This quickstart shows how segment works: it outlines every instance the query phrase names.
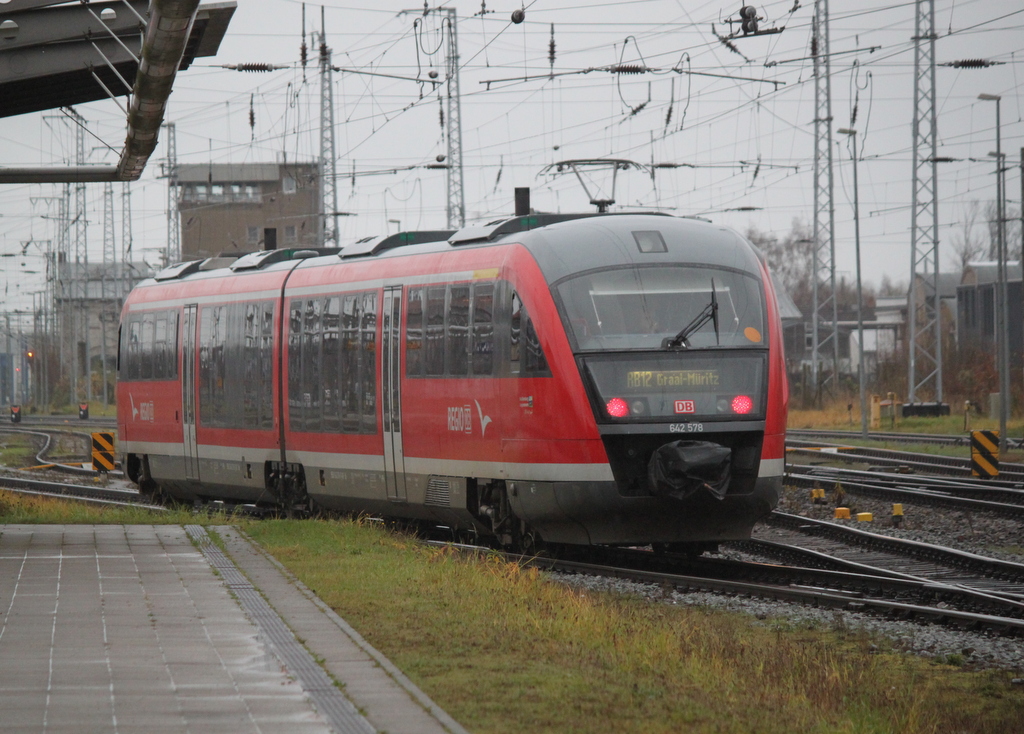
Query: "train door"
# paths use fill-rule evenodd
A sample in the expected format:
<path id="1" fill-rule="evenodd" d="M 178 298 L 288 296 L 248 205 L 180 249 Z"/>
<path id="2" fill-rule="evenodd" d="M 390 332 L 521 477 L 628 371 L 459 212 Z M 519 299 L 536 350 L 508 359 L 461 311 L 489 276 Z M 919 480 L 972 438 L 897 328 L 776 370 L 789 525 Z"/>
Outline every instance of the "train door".
<path id="1" fill-rule="evenodd" d="M 400 391 L 401 375 L 400 368 L 402 287 L 385 287 L 382 314 L 381 374 L 382 416 L 386 483 L 388 499 L 403 502 L 407 500 L 404 459 L 401 426 L 401 396 Z"/>
<path id="2" fill-rule="evenodd" d="M 199 481 L 199 460 L 197 448 L 196 423 L 196 356 L 197 304 L 185 305 L 184 311 L 182 339 L 182 414 L 184 453 L 184 478 Z"/>

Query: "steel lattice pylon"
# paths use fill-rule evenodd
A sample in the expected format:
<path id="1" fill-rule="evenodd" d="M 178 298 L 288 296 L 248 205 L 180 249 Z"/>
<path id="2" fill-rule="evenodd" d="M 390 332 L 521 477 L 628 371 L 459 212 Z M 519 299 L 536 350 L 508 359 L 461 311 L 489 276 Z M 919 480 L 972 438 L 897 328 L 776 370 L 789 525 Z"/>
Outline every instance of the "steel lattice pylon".
<path id="1" fill-rule="evenodd" d="M 114 194 L 112 181 L 104 184 L 103 197 L 104 214 L 103 225 L 103 261 L 104 265 L 115 263 L 117 259 L 116 254 L 115 226 L 114 217 Z"/>
<path id="2" fill-rule="evenodd" d="M 459 83 L 459 60 L 456 27 L 457 21 L 455 8 L 442 8 L 447 12 L 448 40 L 446 58 L 448 75 L 447 84 L 448 88 L 446 113 L 448 129 L 447 140 L 447 228 L 456 229 L 465 225 L 465 202 L 462 157 L 461 124 L 461 107 Z"/>
<path id="3" fill-rule="evenodd" d="M 828 0 L 815 0 L 812 49 L 815 84 L 815 103 L 814 210 L 813 233 L 814 239 L 812 341 L 812 380 L 816 390 L 827 385 L 834 385 L 839 363 L 839 345 L 836 330 L 838 317 L 835 280 L 835 246 L 834 242 L 835 222 L 833 196 L 834 185 L 833 172 L 831 85 L 829 54 Z M 819 376 L 819 364 L 827 355 L 832 365 L 831 375 L 823 381 Z M 827 331 L 823 326 L 823 322 L 828 324 Z"/>
<path id="4" fill-rule="evenodd" d="M 167 167 L 168 189 L 167 212 L 167 246 L 164 263 L 168 265 L 180 261 L 182 256 L 181 250 L 180 217 L 178 209 L 178 176 L 176 152 L 176 130 L 175 123 L 164 123 L 167 133 Z"/>
<path id="5" fill-rule="evenodd" d="M 338 215 L 334 117 L 332 69 L 332 53 L 326 42 L 325 34 L 322 30 L 320 38 L 320 48 L 319 59 L 321 86 L 320 143 L 320 181 L 321 193 L 320 202 L 321 210 L 322 246 L 326 247 L 330 241 L 336 246 L 338 241 Z M 331 223 L 328 227 L 328 218 Z"/>
<path id="6" fill-rule="evenodd" d="M 921 390 L 932 392 L 936 402 L 942 403 L 942 349 L 939 286 L 937 183 L 937 148 L 935 44 L 934 0 L 916 0 L 914 88 L 912 214 L 911 233 L 911 277 L 908 295 L 908 402 L 915 403 Z"/>

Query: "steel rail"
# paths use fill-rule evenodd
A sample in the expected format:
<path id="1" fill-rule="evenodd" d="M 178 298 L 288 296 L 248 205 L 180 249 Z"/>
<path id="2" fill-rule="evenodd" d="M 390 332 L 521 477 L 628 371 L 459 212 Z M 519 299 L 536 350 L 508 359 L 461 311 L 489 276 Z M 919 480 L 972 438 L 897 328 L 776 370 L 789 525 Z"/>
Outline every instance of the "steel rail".
<path id="1" fill-rule="evenodd" d="M 856 446 L 828 445 L 817 442 L 806 442 L 806 445 L 797 445 L 805 442 L 788 440 L 787 445 L 787 453 L 798 453 L 802 455 L 828 456 L 840 461 L 851 462 L 862 462 L 869 459 L 872 464 L 911 468 L 927 473 L 971 477 L 971 460 L 967 458 L 925 454 Z M 1024 485 L 1024 464 L 1001 462 L 1000 467 L 999 479 L 985 481 L 1002 481 Z"/>
<path id="2" fill-rule="evenodd" d="M 888 552 L 939 563 L 989 577 L 1020 582 L 1024 581 L 1024 564 L 992 558 L 942 546 L 863 531 L 826 521 L 813 519 L 780 512 L 776 510 L 768 515 L 765 522 L 811 534 L 819 534 L 839 539 L 846 543 L 882 549 Z"/>
<path id="3" fill-rule="evenodd" d="M 932 491 L 893 487 L 878 483 L 857 481 L 857 477 L 845 474 L 842 470 L 826 473 L 809 473 L 787 472 L 783 481 L 790 485 L 814 488 L 830 483 L 851 494 L 891 500 L 911 502 L 926 505 L 991 512 L 1000 515 L 1017 519 L 1024 518 L 1024 505 L 970 498 Z M 818 470 L 818 466 L 809 469 Z"/>
<path id="4" fill-rule="evenodd" d="M 0 487 L 18 493 L 74 500 L 98 504 L 141 507 L 165 512 L 165 507 L 141 501 L 139 493 L 129 490 L 122 490 L 104 487 L 92 487 L 84 485 L 59 483 L 0 475 Z"/>
<path id="5" fill-rule="evenodd" d="M 768 583 L 758 583 L 643 570 L 575 561 L 534 557 L 522 559 L 525 564 L 548 570 L 597 576 L 608 576 L 664 586 L 668 585 L 680 591 L 708 591 L 733 595 L 746 595 L 854 611 L 869 611 L 918 619 L 994 629 L 1006 634 L 1024 634 L 1024 619 L 906 603 L 889 599 L 868 597 L 858 592 L 815 588 L 803 585 L 780 585 Z"/>
<path id="6" fill-rule="evenodd" d="M 889 432 L 880 432 L 874 431 L 869 433 L 869 440 L 911 443 L 927 443 L 970 446 L 970 436 L 965 434 L 959 435 L 919 433 Z M 787 436 L 803 438 L 810 440 L 814 440 L 822 438 L 835 438 L 847 440 L 857 440 L 862 438 L 861 432 L 836 429 L 788 429 Z M 1008 445 L 1018 448 L 1024 448 L 1024 438 L 1018 439 L 1008 437 Z"/>
<path id="7" fill-rule="evenodd" d="M 973 479 L 852 469 L 819 465 L 798 465 L 790 464 L 787 468 L 790 473 L 824 477 L 829 478 L 840 476 L 848 480 L 860 480 L 868 483 L 891 487 L 895 489 L 908 489 L 934 492 L 972 499 L 981 499 L 1009 504 L 1024 504 L 1024 485 L 1016 482 L 1002 482 L 995 480 L 981 480 Z"/>

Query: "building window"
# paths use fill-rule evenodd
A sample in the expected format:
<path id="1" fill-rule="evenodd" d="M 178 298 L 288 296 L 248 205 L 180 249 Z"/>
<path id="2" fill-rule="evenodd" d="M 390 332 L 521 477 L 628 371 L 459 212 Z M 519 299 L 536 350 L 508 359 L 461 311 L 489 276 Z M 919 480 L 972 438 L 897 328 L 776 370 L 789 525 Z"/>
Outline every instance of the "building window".
<path id="1" fill-rule="evenodd" d="M 284 235 L 285 243 L 290 244 L 294 244 L 296 241 L 296 226 L 286 226 L 284 229 Z"/>
<path id="2" fill-rule="evenodd" d="M 247 241 L 249 245 L 257 245 L 259 241 L 259 228 L 255 226 L 248 226 L 247 229 Z"/>
<path id="3" fill-rule="evenodd" d="M 297 190 L 296 180 L 291 177 L 284 177 L 282 180 L 282 190 L 284 194 L 295 194 Z"/>

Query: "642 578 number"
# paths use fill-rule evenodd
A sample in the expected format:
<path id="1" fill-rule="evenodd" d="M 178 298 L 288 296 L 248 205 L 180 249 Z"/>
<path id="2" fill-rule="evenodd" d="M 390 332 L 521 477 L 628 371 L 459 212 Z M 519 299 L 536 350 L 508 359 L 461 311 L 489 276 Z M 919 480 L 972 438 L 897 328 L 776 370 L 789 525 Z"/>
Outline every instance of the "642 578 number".
<path id="1" fill-rule="evenodd" d="M 669 425 L 669 431 L 672 433 L 688 433 L 703 432 L 704 428 L 702 423 L 675 423 Z"/>

